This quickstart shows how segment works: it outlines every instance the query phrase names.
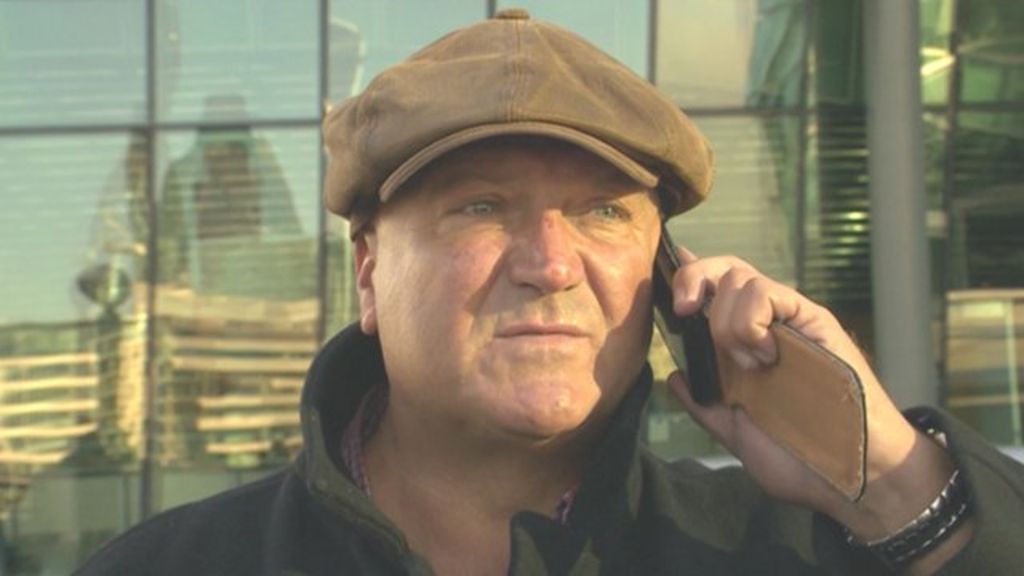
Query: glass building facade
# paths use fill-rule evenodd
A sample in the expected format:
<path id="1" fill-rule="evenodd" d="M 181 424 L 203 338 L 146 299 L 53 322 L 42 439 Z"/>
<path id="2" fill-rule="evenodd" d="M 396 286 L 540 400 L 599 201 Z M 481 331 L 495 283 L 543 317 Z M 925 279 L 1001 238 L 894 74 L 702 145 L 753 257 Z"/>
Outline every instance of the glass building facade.
<path id="1" fill-rule="evenodd" d="M 376 73 L 451 29 L 483 19 L 508 4 L 497 0 L 217 0 L 0 0 L 0 378 L 0 576 L 65 574 L 107 539 L 160 510 L 258 478 L 287 464 L 301 445 L 296 404 L 306 368 L 320 343 L 356 317 L 346 225 L 321 209 L 320 184 L 325 166 L 319 127 L 326 106 L 362 89 Z M 670 223 L 673 236 L 698 254 L 733 253 L 832 308 L 869 353 L 874 346 L 872 287 L 885 279 L 872 279 L 862 0 L 523 0 L 511 4 L 582 34 L 673 97 L 709 136 L 719 158 L 715 191 L 705 206 Z M 920 0 L 921 102 L 931 280 L 931 330 L 940 403 L 1002 447 L 1023 445 L 1021 381 L 1024 364 L 1024 164 L 1024 4 L 1016 0 Z M 644 431 L 647 442 L 666 457 L 715 455 L 720 449 L 683 414 L 661 386 L 656 388 Z M 667 372 L 667 353 L 655 346 L 651 359 L 661 377 Z"/>

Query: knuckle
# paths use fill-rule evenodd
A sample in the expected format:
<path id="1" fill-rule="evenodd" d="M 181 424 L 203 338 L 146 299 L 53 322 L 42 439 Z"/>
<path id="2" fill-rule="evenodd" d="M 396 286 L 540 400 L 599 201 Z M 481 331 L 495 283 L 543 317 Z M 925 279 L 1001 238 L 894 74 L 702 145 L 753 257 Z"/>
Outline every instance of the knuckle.
<path id="1" fill-rule="evenodd" d="M 720 281 L 720 285 L 723 289 L 732 291 L 741 289 L 745 281 L 744 275 L 742 270 L 735 268 L 730 268 L 722 277 Z"/>
<path id="2" fill-rule="evenodd" d="M 723 260 L 728 263 L 729 267 L 735 269 L 740 269 L 752 271 L 756 271 L 755 267 L 749 263 L 749 262 L 738 256 L 730 254 L 722 257 Z"/>
<path id="3" fill-rule="evenodd" d="M 721 346 L 729 347 L 735 344 L 735 331 L 728 317 L 724 314 L 715 314 L 714 308 L 709 318 L 709 325 L 713 340 Z"/>
<path id="4" fill-rule="evenodd" d="M 744 317 L 737 320 L 733 329 L 738 340 L 747 343 L 755 343 L 760 337 L 763 331 L 761 327 L 756 324 L 752 318 Z"/>

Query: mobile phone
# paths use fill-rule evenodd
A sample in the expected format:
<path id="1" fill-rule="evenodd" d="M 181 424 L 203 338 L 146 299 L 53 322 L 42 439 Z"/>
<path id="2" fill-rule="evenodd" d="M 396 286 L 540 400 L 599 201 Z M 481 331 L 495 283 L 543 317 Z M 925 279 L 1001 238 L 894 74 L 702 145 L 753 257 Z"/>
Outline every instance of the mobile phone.
<path id="1" fill-rule="evenodd" d="M 675 273 L 681 265 L 677 249 L 666 227 L 663 225 L 652 278 L 655 323 L 676 365 L 686 373 L 691 395 L 697 403 L 706 406 L 722 400 L 716 354 L 707 316 L 703 308 L 689 316 L 679 317 L 674 313 L 672 282 Z"/>
<path id="2" fill-rule="evenodd" d="M 705 406 L 718 402 L 741 407 L 758 427 L 854 502 L 862 496 L 866 485 L 867 423 L 863 386 L 856 371 L 842 359 L 783 322 L 774 322 L 769 328 L 777 344 L 778 358 L 776 363 L 763 369 L 751 370 L 740 366 L 726 354 L 718 361 L 707 317 L 703 309 L 688 317 L 677 317 L 673 310 L 672 278 L 681 264 L 678 253 L 667 230 L 663 226 L 653 274 L 653 294 L 655 322 L 676 364 L 686 370 L 691 395 L 696 402 Z"/>

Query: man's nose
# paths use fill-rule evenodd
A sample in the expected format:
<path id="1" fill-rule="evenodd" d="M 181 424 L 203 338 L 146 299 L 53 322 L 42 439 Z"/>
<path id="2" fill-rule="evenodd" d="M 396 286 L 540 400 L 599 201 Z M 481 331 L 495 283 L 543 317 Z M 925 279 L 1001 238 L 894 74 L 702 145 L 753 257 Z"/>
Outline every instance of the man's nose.
<path id="1" fill-rule="evenodd" d="M 548 293 L 569 289 L 582 281 L 584 274 L 583 264 L 578 251 L 578 243 L 570 222 L 559 211 L 547 211 L 521 230 L 512 243 L 512 252 L 509 256 L 509 274 L 514 283 L 535 287 L 543 293 Z"/>

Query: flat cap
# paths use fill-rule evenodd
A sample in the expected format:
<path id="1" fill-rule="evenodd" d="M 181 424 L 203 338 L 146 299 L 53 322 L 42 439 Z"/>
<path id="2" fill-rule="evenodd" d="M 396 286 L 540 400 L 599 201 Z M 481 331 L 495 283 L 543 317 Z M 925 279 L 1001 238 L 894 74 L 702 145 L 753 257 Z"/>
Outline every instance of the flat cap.
<path id="1" fill-rule="evenodd" d="M 529 134 L 565 140 L 595 153 L 646 186 L 658 188 L 666 218 L 688 210 L 703 200 L 710 191 L 713 173 L 713 153 L 706 139 L 675 103 L 620 62 L 573 33 L 552 24 L 531 19 L 523 9 L 501 10 L 494 18 L 452 32 L 375 77 L 361 94 L 351 97 L 331 109 L 324 120 L 325 145 L 330 159 L 324 190 L 326 207 L 331 211 L 352 220 L 354 233 L 379 203 L 385 202 L 417 171 L 447 152 L 480 139 L 513 134 Z"/>

